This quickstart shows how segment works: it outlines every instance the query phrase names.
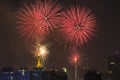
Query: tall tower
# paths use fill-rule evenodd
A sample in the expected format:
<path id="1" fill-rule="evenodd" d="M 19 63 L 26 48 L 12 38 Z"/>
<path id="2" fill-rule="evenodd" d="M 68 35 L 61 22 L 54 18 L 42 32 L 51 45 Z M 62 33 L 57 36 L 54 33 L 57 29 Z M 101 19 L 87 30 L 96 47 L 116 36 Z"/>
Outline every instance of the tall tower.
<path id="1" fill-rule="evenodd" d="M 37 58 L 36 56 L 37 60 L 36 68 L 42 68 L 42 64 L 41 57 L 41 51 L 39 50 L 40 48 L 40 44 L 37 44 L 36 49 L 36 54 Z"/>
<path id="2" fill-rule="evenodd" d="M 47 57 L 49 50 L 47 49 L 47 45 L 43 44 L 37 44 L 36 49 L 36 53 L 37 63 L 36 68 L 45 68 L 45 61 Z"/>
<path id="3" fill-rule="evenodd" d="M 36 68 L 42 68 L 42 64 L 41 61 L 40 56 L 37 56 L 37 61 Z"/>

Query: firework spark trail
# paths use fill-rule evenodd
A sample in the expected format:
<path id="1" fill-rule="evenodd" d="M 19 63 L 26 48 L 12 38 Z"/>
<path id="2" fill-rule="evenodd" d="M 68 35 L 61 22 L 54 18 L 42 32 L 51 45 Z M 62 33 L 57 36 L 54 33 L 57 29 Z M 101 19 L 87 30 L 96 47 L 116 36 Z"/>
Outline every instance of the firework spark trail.
<path id="1" fill-rule="evenodd" d="M 96 21 L 95 17 L 91 12 L 90 10 L 85 8 L 86 7 L 79 8 L 77 5 L 76 7 L 72 7 L 64 11 L 62 14 L 63 18 L 62 16 L 62 22 L 63 26 L 61 27 L 60 32 L 62 36 L 63 39 L 65 39 L 66 43 L 71 44 L 73 46 L 77 47 L 83 45 L 83 44 L 88 42 L 89 38 L 90 40 L 92 36 L 93 37 L 95 32 L 96 26 Z"/>
<path id="2" fill-rule="evenodd" d="M 43 0 L 45 1 L 38 1 L 34 3 L 36 4 L 31 4 L 30 6 L 26 5 L 25 6 L 24 8 L 21 8 L 20 12 L 19 10 L 19 15 L 17 17 L 19 21 L 17 23 L 20 25 L 17 28 L 19 29 L 19 33 L 20 33 L 23 38 L 24 36 L 27 40 L 31 40 L 31 41 L 35 39 L 36 40 L 38 38 L 42 39 L 43 41 L 46 35 L 48 35 L 49 32 L 55 30 L 53 29 L 57 28 L 57 24 L 59 24 L 60 18 L 59 19 L 60 14 L 59 12 L 61 8 L 61 6 L 55 2 L 56 3 L 54 3 L 49 0 L 50 1 Z"/>

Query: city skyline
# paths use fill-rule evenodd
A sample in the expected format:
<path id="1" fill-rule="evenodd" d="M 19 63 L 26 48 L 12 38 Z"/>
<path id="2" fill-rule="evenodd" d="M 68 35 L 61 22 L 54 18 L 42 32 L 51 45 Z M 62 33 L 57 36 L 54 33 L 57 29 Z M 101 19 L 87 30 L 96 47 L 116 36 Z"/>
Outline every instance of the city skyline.
<path id="1" fill-rule="evenodd" d="M 77 3 L 77 1 L 83 4 L 92 10 L 92 11 L 95 15 L 97 20 L 97 30 L 96 35 L 93 39 L 89 41 L 89 43 L 79 48 L 80 54 L 81 56 L 81 52 L 85 59 L 81 65 L 86 64 L 89 66 L 91 66 L 99 71 L 105 71 L 107 67 L 107 57 L 111 54 L 116 52 L 117 50 L 119 53 L 120 47 L 120 42 L 119 44 L 120 38 L 119 33 L 120 35 L 119 26 L 120 26 L 119 21 L 119 9 L 118 5 L 119 5 L 117 1 L 116 2 L 111 0 L 109 1 L 99 0 L 101 1 L 85 0 L 79 0 L 81 1 L 76 0 L 76 2 L 72 0 L 68 1 L 69 0 L 61 0 L 63 1 L 59 1 L 62 5 L 64 4 L 66 8 L 69 5 L 67 4 Z M 14 1 L 1 0 L 0 3 L 0 37 L 1 35 L 0 44 L 1 44 L 0 49 L 0 66 L 11 66 L 15 67 L 24 66 L 31 68 L 33 68 L 36 64 L 36 60 L 33 56 L 32 49 L 31 45 L 26 42 L 25 39 L 24 39 L 20 37 L 16 28 L 17 25 L 16 24 L 17 18 L 16 20 L 17 13 L 24 2 L 29 3 L 34 2 L 34 0 L 12 0 Z M 50 39 L 49 42 L 50 40 L 52 44 L 50 48 L 50 54 L 46 65 L 49 67 L 54 67 L 58 68 L 62 67 L 66 67 L 72 71 L 74 70 L 74 66 L 70 64 L 69 59 L 70 54 L 68 50 L 65 50 L 60 46 L 55 43 L 54 40 Z"/>

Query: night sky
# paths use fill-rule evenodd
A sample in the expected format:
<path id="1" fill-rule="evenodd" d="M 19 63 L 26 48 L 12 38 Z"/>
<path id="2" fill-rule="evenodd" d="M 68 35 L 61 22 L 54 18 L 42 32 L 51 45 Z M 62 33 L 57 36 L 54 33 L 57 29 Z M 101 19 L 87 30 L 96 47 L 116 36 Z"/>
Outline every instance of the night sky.
<path id="1" fill-rule="evenodd" d="M 83 46 L 79 49 L 82 56 L 83 56 L 81 59 L 81 65 L 88 65 L 95 69 L 99 71 L 105 71 L 107 68 L 107 57 L 111 54 L 117 52 L 115 51 L 120 51 L 120 15 L 120 10 L 118 2 L 115 0 L 79 0 L 78 2 L 81 2 L 89 8 L 90 8 L 95 15 L 97 20 L 97 30 L 96 35 L 93 39 L 89 41 L 89 43 Z M 17 20 L 16 17 L 20 7 L 22 7 L 24 2 L 29 3 L 34 1 L 36 0 L 0 0 L 0 68 L 8 66 L 13 66 L 11 67 L 17 68 L 15 67 L 25 66 L 31 69 L 32 68 L 36 65 L 36 61 L 35 57 L 33 57 L 31 45 L 26 42 L 25 39 L 24 39 L 20 37 L 16 28 L 17 25 L 16 24 Z M 50 50 L 50 54 L 46 65 L 48 66 L 46 67 L 53 67 L 57 68 L 66 67 L 72 71 L 73 70 L 73 66 L 69 63 L 69 58 L 70 54 L 68 50 L 63 50 L 63 48 L 58 45 L 54 43 L 54 40 L 50 40 L 52 44 Z M 77 0 L 67 0 L 60 0 L 60 3 L 66 7 L 68 6 L 68 4 L 76 3 L 77 1 Z"/>

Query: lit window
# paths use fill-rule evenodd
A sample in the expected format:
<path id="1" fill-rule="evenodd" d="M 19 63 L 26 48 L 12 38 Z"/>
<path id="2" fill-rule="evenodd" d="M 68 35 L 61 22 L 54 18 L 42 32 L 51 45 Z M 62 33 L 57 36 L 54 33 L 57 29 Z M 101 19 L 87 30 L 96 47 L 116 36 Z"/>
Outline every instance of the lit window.
<path id="1" fill-rule="evenodd" d="M 112 72 L 113 71 L 109 70 L 108 73 L 112 74 Z"/>
<path id="2" fill-rule="evenodd" d="M 6 74 L 6 72 L 3 73 Z"/>
<path id="3" fill-rule="evenodd" d="M 21 70 L 17 70 L 20 72 L 21 72 Z"/>
<path id="4" fill-rule="evenodd" d="M 115 62 L 110 62 L 111 65 L 115 64 Z"/>
<path id="5" fill-rule="evenodd" d="M 13 80 L 13 77 L 11 75 L 10 80 Z"/>
<path id="6" fill-rule="evenodd" d="M 13 74 L 13 72 L 9 72 L 12 74 Z"/>
<path id="7" fill-rule="evenodd" d="M 100 72 L 97 72 L 97 74 L 100 74 Z"/>
<path id="8" fill-rule="evenodd" d="M 25 70 L 22 70 L 22 74 L 24 77 L 25 73 Z"/>

